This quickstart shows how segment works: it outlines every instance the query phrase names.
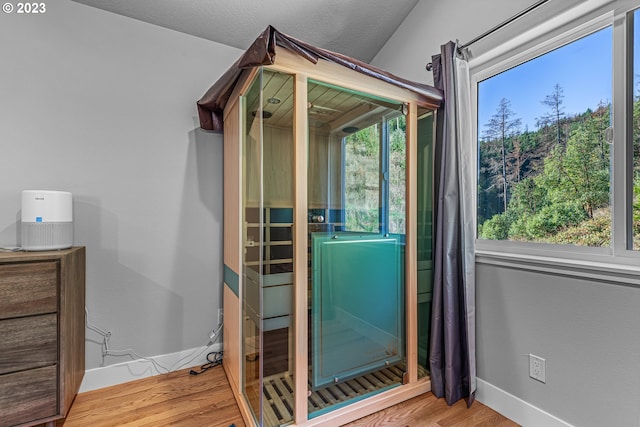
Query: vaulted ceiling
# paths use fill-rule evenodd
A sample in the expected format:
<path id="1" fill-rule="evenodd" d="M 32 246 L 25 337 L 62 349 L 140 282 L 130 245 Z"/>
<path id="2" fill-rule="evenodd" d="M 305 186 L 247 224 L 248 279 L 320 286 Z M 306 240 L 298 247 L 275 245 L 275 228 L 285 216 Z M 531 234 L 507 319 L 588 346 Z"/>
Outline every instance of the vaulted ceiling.
<path id="1" fill-rule="evenodd" d="M 74 1 L 139 20 L 245 50 L 268 25 L 272 25 L 280 31 L 314 45 L 369 62 L 373 59 L 415 6 L 420 0 L 210 0 L 74 0 Z"/>

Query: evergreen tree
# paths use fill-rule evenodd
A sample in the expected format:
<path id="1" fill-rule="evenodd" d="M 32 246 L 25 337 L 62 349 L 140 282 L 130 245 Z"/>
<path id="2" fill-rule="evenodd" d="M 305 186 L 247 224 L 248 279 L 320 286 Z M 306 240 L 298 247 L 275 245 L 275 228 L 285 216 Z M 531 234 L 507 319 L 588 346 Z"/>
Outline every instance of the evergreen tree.
<path id="1" fill-rule="evenodd" d="M 495 113 L 491 118 L 486 126 L 484 134 L 484 146 L 480 149 L 495 154 L 487 159 L 487 170 L 491 173 L 494 180 L 499 182 L 502 192 L 503 212 L 507 211 L 509 188 L 507 165 L 507 155 L 513 144 L 512 140 L 519 132 L 521 124 L 521 120 L 515 117 L 515 113 L 511 109 L 511 105 L 509 100 L 502 98 Z"/>
<path id="2" fill-rule="evenodd" d="M 565 116 L 563 104 L 564 96 L 562 87 L 557 82 L 551 94 L 547 95 L 541 103 L 549 108 L 549 111 L 541 117 L 537 118 L 537 124 L 540 129 L 546 129 L 551 131 L 555 134 L 554 143 L 556 145 L 562 146 L 563 142 L 563 133 L 561 127 L 561 123 Z"/>

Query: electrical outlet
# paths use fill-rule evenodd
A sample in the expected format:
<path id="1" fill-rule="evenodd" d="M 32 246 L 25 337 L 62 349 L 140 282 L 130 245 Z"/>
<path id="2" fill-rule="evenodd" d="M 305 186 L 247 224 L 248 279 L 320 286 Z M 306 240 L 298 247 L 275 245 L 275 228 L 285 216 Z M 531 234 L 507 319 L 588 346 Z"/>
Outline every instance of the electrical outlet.
<path id="1" fill-rule="evenodd" d="M 218 325 L 222 324 L 223 322 L 223 310 L 224 309 L 220 308 L 218 310 Z"/>
<path id="2" fill-rule="evenodd" d="M 544 358 L 539 357 L 529 353 L 529 375 L 530 377 L 543 383 L 546 383 L 546 362 Z"/>

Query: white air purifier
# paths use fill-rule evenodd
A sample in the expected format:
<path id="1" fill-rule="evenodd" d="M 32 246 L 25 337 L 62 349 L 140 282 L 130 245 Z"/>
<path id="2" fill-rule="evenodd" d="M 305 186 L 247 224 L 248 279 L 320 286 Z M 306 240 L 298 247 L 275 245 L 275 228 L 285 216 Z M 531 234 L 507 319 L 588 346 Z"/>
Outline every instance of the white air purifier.
<path id="1" fill-rule="evenodd" d="M 23 190 L 22 195 L 21 234 L 22 239 L 21 246 L 24 251 L 36 251 L 53 250 L 70 248 L 73 244 L 73 215 L 72 196 L 71 192 L 38 190 Z"/>

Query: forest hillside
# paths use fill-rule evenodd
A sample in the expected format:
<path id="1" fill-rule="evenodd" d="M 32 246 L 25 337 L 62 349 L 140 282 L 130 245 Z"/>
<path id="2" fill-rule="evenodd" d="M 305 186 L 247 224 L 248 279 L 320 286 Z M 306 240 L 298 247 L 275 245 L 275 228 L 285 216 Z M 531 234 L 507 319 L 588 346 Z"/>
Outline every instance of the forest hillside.
<path id="1" fill-rule="evenodd" d="M 609 246 L 611 237 L 611 203 L 610 199 L 611 165 L 611 104 L 601 104 L 580 114 L 568 115 L 564 114 L 562 88 L 557 84 L 553 92 L 541 102 L 548 108 L 548 113 L 536 119 L 537 130 L 522 129 L 520 120 L 512 109 L 508 100 L 503 98 L 488 123 L 479 126 L 478 225 L 478 237 L 485 239 L 527 241 L 570 244 L 585 246 Z M 640 234 L 640 207 L 637 202 L 640 191 L 640 181 L 636 176 L 634 182 L 634 235 Z M 637 137 L 634 128 L 634 152 L 638 150 Z M 639 156 L 634 155 L 634 163 L 638 163 Z M 637 101 L 634 110 L 640 109 Z M 635 172 L 640 169 L 634 164 Z"/>

